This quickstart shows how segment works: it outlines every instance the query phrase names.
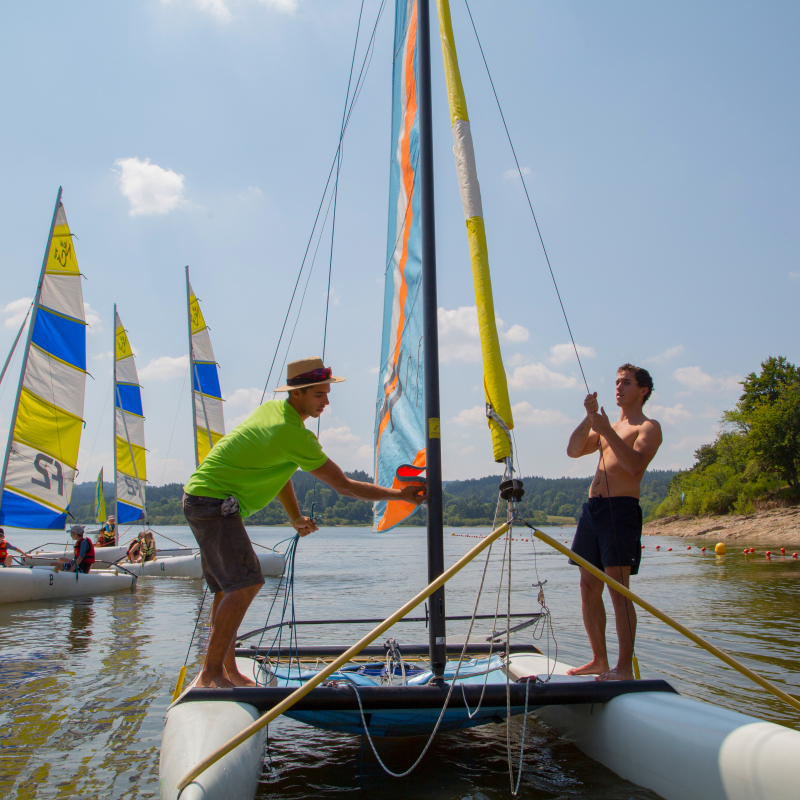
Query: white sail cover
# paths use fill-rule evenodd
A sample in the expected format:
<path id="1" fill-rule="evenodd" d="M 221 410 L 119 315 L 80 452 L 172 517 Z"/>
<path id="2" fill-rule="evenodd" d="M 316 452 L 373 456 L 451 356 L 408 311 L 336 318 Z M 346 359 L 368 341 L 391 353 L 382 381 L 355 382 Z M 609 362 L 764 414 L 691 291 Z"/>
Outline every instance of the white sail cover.
<path id="1" fill-rule="evenodd" d="M 190 360 L 192 375 L 194 412 L 193 416 L 197 466 L 204 460 L 212 448 L 225 434 L 223 407 L 218 371 L 207 327 L 196 296 L 187 278 L 187 289 L 189 297 L 190 351 Z"/>
<path id="2" fill-rule="evenodd" d="M 64 529 L 75 477 L 83 420 L 86 365 L 85 318 L 80 274 L 63 205 L 59 200 L 32 317 L 32 329 L 23 359 L 23 371 L 10 435 L 0 508 L 0 526 L 34 529 Z"/>
<path id="3" fill-rule="evenodd" d="M 118 524 L 130 523 L 146 518 L 145 496 L 146 466 L 143 413 L 140 387 L 133 353 L 119 315 L 115 313 L 115 353 L 114 376 L 115 414 L 115 487 Z"/>

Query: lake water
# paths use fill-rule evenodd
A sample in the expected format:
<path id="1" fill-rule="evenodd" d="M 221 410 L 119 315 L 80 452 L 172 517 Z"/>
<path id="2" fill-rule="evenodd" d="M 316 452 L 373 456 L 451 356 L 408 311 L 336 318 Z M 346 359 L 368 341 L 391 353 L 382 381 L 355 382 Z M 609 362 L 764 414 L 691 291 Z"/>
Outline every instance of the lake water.
<path id="1" fill-rule="evenodd" d="M 0 606 L 0 684 L 5 698 L 0 710 L 0 795 L 14 798 L 152 798 L 158 796 L 158 755 L 165 711 L 185 657 L 204 591 L 201 581 L 144 578 L 134 591 L 92 598 Z M 776 557 L 742 556 L 743 543 L 725 557 L 699 553 L 697 541 L 646 536 L 643 564 L 632 588 L 650 601 L 791 693 L 800 693 L 798 662 L 800 562 Z M 438 800 L 480 800 L 509 797 L 505 724 L 439 736 L 420 767 L 406 779 L 385 776 L 358 737 L 321 732 L 284 718 L 269 726 L 269 750 L 258 798 L 434 798 Z M 384 616 L 392 612 L 426 584 L 425 531 L 415 528 L 378 536 L 363 528 L 326 529 L 301 541 L 298 552 L 295 594 L 298 619 Z M 636 649 L 644 677 L 665 678 L 684 694 L 800 729 L 800 721 L 794 711 L 642 611 Z M 595 798 L 606 800 L 650 799 L 656 796 L 620 779 L 530 719 L 520 797 L 540 799 Z M 581 622 L 577 570 L 543 544 L 512 543 L 512 612 L 537 611 L 535 575 L 544 580 L 561 661 L 579 665 L 590 656 Z M 483 564 L 482 557 L 447 585 L 447 613 L 471 614 Z M 300 627 L 299 644 L 354 642 L 371 626 L 343 626 L 327 629 Z M 409 767 L 425 744 L 423 739 L 379 743 L 383 759 L 397 771 Z M 446 564 L 450 564 L 472 547 L 485 530 L 455 529 L 459 536 L 445 535 Z M 494 613 L 502 546 L 495 545 L 479 612 Z M 242 624 L 245 631 L 262 625 L 278 579 L 269 579 Z M 423 624 L 402 624 L 389 632 L 402 643 L 426 643 Z M 288 535 L 287 528 L 253 528 L 252 540 L 271 546 Z M 54 538 L 53 534 L 10 533 L 10 541 L 24 549 Z M 198 636 L 188 656 L 195 672 L 205 644 L 205 611 Z M 180 543 L 193 544 L 189 528 L 163 528 L 163 532 Z M 561 541 L 570 540 L 574 529 L 545 529 Z M 447 633 L 466 633 L 466 623 L 453 623 Z M 531 642 L 532 628 L 518 634 L 515 642 Z M 519 741 L 521 721 L 512 722 L 514 741 Z M 490 623 L 475 623 L 480 634 Z M 613 652 L 613 622 L 608 639 Z"/>

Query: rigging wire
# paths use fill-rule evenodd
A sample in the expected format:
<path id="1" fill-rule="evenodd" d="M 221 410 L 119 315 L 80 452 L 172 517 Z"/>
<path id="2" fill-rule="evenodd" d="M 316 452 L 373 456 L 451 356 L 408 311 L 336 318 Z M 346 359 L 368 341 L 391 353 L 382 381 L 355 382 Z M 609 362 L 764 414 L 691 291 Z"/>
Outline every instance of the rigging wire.
<path id="1" fill-rule="evenodd" d="M 345 123 L 340 132 L 339 142 L 333 159 L 307 244 L 287 311 L 281 330 L 265 384 L 260 403 L 263 403 L 268 387 L 294 300 L 315 234 L 319 219 L 338 160 L 344 135 L 348 127 L 351 116 L 364 84 L 371 63 L 377 29 L 386 5 L 386 0 L 382 0 L 360 70 L 355 89 L 346 116 Z"/>
<path id="2" fill-rule="evenodd" d="M 481 42 L 469 4 L 469 0 L 464 0 L 465 4 L 487 74 L 509 144 L 525 194 L 530 211 L 548 268 L 558 299 L 587 393 L 591 394 L 565 308 L 538 222 L 535 213 L 522 169 L 519 163 L 502 108 Z M 617 560 L 621 561 L 613 510 L 613 505 L 603 449 L 599 443 L 600 458 L 605 481 L 610 513 L 612 533 L 617 553 Z M 633 653 L 634 665 L 636 664 L 634 633 L 630 615 L 631 606 L 630 601 L 625 600 L 626 615 Z M 620 578 L 624 577 L 620 570 Z"/>

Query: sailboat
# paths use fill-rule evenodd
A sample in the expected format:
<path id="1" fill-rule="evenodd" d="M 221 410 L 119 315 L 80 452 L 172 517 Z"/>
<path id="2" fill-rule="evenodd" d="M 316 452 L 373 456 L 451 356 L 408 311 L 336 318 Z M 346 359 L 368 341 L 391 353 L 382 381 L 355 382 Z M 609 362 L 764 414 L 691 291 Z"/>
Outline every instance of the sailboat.
<path id="1" fill-rule="evenodd" d="M 85 317 L 80 273 L 59 188 L 33 307 L 2 470 L 2 492 L 0 496 L 0 526 L 52 531 L 65 530 L 75 478 L 83 420 L 86 371 Z M 19 565 L 0 570 L 0 603 L 107 593 L 131 588 L 136 579 L 117 570 L 93 570 L 87 574 L 58 572 L 46 565 Z M 64 552 L 54 552 L 51 556 L 58 559 Z"/>
<path id="2" fill-rule="evenodd" d="M 167 710 L 159 769 L 162 800 L 252 798 L 260 775 L 267 723 L 280 713 L 316 727 L 374 738 L 425 735 L 475 726 L 534 712 L 603 765 L 671 800 L 794 797 L 799 778 L 800 732 L 679 696 L 665 681 L 596 681 L 591 677 L 567 676 L 568 665 L 545 656 L 534 647 L 512 643 L 512 627 L 477 644 L 447 637 L 444 581 L 510 528 L 504 523 L 455 564 L 445 571 L 442 532 L 442 502 L 431 114 L 429 0 L 395 0 L 395 18 L 391 179 L 385 302 L 375 442 L 375 478 L 384 487 L 412 479 L 427 482 L 428 587 L 354 646 L 238 647 L 237 666 L 257 682 L 256 688 L 188 689 Z M 513 421 L 495 323 L 483 214 L 465 95 L 460 78 L 448 0 L 437 0 L 455 156 L 469 244 L 481 336 L 487 416 L 495 459 L 505 467 L 498 491 L 511 516 L 524 488 L 514 472 Z M 427 598 L 428 642 L 424 645 L 369 644 Z M 374 529 L 388 531 L 416 509 L 392 502 L 376 505 Z"/>

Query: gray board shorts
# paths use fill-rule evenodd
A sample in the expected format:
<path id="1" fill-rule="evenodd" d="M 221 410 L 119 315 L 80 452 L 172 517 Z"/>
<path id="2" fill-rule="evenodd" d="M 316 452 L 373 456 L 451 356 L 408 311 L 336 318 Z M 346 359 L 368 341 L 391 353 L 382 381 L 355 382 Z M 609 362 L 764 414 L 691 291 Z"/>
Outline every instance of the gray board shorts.
<path id="1" fill-rule="evenodd" d="M 223 516 L 221 508 L 224 501 L 220 499 L 191 495 L 184 493 L 182 503 L 185 516 L 199 547 L 203 574 L 209 588 L 213 593 L 222 592 L 226 594 L 249 586 L 265 584 L 259 562 L 248 536 L 240 512 Z"/>
<path id="2" fill-rule="evenodd" d="M 571 550 L 602 571 L 609 566 L 630 566 L 632 576 L 638 573 L 641 560 L 642 513 L 638 498 L 623 496 L 610 498 L 606 497 L 591 497 L 582 505 L 578 518 L 576 531 Z M 575 565 L 575 561 L 569 560 L 570 564 Z"/>

